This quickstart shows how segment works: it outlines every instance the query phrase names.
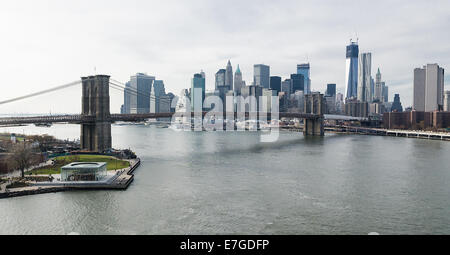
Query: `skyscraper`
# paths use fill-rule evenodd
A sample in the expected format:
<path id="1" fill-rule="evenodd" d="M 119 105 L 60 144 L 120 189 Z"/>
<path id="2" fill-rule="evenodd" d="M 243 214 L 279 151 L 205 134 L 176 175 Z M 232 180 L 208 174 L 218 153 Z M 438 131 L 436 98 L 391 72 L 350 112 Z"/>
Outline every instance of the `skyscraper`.
<path id="1" fill-rule="evenodd" d="M 242 74 L 239 65 L 238 65 L 235 73 L 234 80 L 234 90 L 237 96 L 241 94 L 241 89 L 243 85 L 242 76 Z"/>
<path id="2" fill-rule="evenodd" d="M 382 90 L 381 73 L 379 68 L 378 68 L 376 76 L 375 85 L 374 97 L 374 101 L 376 100 L 382 102 Z"/>
<path id="3" fill-rule="evenodd" d="M 136 94 L 134 93 L 132 93 L 130 88 L 131 86 L 130 82 L 126 82 L 124 92 L 124 104 L 122 105 L 121 112 L 123 114 L 130 114 L 131 112 L 130 113 L 131 104 L 131 100 L 132 94 Z"/>
<path id="4" fill-rule="evenodd" d="M 388 86 L 385 85 L 385 82 L 381 82 L 382 86 L 382 102 L 386 103 L 389 102 L 389 90 Z"/>
<path id="5" fill-rule="evenodd" d="M 137 93 L 133 93 L 130 97 L 130 113 L 150 113 L 150 97 L 152 85 L 155 78 L 154 76 L 149 76 L 143 73 L 138 73 L 130 78 L 130 89 L 133 91 L 137 91 Z"/>
<path id="6" fill-rule="evenodd" d="M 305 80 L 303 75 L 301 74 L 291 74 L 290 78 L 292 86 L 291 84 L 292 91 L 291 92 L 291 93 L 295 93 L 297 91 L 303 91 L 305 95 L 305 83 L 304 85 Z"/>
<path id="7" fill-rule="evenodd" d="M 420 111 L 424 111 L 429 112 L 443 109 L 444 89 L 444 69 L 440 67 L 436 64 L 428 64 L 422 68 L 418 68 L 414 69 L 414 90 L 413 109 Z"/>
<path id="8" fill-rule="evenodd" d="M 153 90 L 155 94 L 155 96 L 160 97 L 158 96 L 165 95 L 165 88 L 163 80 L 155 80 L 153 84 Z"/>
<path id="9" fill-rule="evenodd" d="M 444 111 L 450 112 L 450 91 L 445 91 L 444 96 Z"/>
<path id="10" fill-rule="evenodd" d="M 374 99 L 375 89 L 375 83 L 373 78 L 371 75 L 370 80 L 370 101 L 371 103 Z"/>
<path id="11" fill-rule="evenodd" d="M 351 41 L 351 44 L 346 47 L 346 72 L 345 83 L 346 89 L 345 96 L 346 100 L 352 99 L 356 99 L 358 95 L 357 91 L 358 85 L 358 62 L 359 48 L 357 43 Z"/>
<path id="12" fill-rule="evenodd" d="M 257 64 L 255 65 L 254 66 L 254 85 L 256 86 L 260 86 L 264 88 L 269 88 L 270 84 L 270 67 L 266 65 L 261 64 Z"/>
<path id="13" fill-rule="evenodd" d="M 277 91 L 277 93 L 281 91 L 281 77 L 277 76 L 271 76 L 270 79 L 270 89 L 273 90 Z"/>
<path id="14" fill-rule="evenodd" d="M 224 69 L 219 69 L 217 73 L 215 75 L 215 89 L 218 90 L 219 90 L 219 87 L 223 87 L 222 88 L 226 85 L 226 70 Z"/>
<path id="15" fill-rule="evenodd" d="M 247 112 L 254 111 L 258 111 L 259 107 L 259 99 L 263 94 L 263 87 L 254 85 L 249 85 L 251 86 L 247 86 L 242 89 L 242 96 L 245 98 L 249 97 L 247 96 L 252 96 L 256 98 L 256 109 L 251 109 L 251 104 L 245 104 L 245 111 Z M 243 106 L 239 104 L 238 109 L 239 109 Z"/>
<path id="16" fill-rule="evenodd" d="M 336 84 L 327 84 L 327 89 L 324 97 L 326 105 L 326 112 L 330 114 L 332 114 L 336 112 Z"/>
<path id="17" fill-rule="evenodd" d="M 304 94 L 308 94 L 311 92 L 311 88 L 310 69 L 310 65 L 309 63 L 305 63 L 303 64 L 298 64 L 297 67 L 297 74 L 299 74 L 303 75 L 304 79 L 303 85 L 304 83 Z"/>
<path id="18" fill-rule="evenodd" d="M 281 84 L 281 91 L 286 93 L 284 94 L 288 97 L 289 97 L 291 93 L 292 95 L 292 87 L 291 80 L 289 79 L 285 79 Z"/>
<path id="19" fill-rule="evenodd" d="M 336 84 L 327 84 L 327 88 L 326 95 L 329 96 L 335 96 L 336 94 Z"/>
<path id="20" fill-rule="evenodd" d="M 392 104 L 391 111 L 394 112 L 402 112 L 403 110 L 402 103 L 401 105 L 400 98 L 399 94 L 395 94 L 394 98 L 394 102 Z"/>
<path id="21" fill-rule="evenodd" d="M 371 92 L 372 88 L 371 81 L 371 53 L 361 53 L 359 59 L 359 77 L 358 81 L 357 98 L 360 102 L 371 102 L 371 96 L 373 93 Z"/>
<path id="22" fill-rule="evenodd" d="M 158 113 L 163 112 L 161 106 L 162 105 L 166 105 L 168 100 L 166 97 L 164 82 L 161 80 L 155 80 L 153 83 L 153 88 L 151 93 L 150 102 L 150 112 L 153 113 Z"/>
<path id="23" fill-rule="evenodd" d="M 205 97 L 205 77 L 204 79 L 202 75 L 203 74 L 199 73 L 198 74 L 194 74 L 194 76 L 192 79 L 190 101 L 191 99 L 191 110 L 194 111 L 203 111 L 203 104 Z"/>
<path id="24" fill-rule="evenodd" d="M 231 64 L 230 60 L 229 60 L 226 67 L 225 80 L 225 85 L 228 86 L 229 90 L 233 90 L 233 73 Z"/>

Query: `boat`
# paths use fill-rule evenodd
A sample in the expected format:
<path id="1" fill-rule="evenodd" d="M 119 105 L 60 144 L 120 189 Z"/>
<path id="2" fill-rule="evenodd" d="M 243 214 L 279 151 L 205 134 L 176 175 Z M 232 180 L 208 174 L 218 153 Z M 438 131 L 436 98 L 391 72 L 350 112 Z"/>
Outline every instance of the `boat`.
<path id="1" fill-rule="evenodd" d="M 267 124 L 267 122 L 259 120 L 248 120 L 242 121 L 243 120 L 236 122 L 236 126 L 238 130 L 246 130 L 255 131 L 257 130 L 266 131 L 271 129 L 271 125 Z"/>
<path id="2" fill-rule="evenodd" d="M 34 125 L 37 127 L 51 127 L 52 125 L 52 123 L 35 123 Z"/>

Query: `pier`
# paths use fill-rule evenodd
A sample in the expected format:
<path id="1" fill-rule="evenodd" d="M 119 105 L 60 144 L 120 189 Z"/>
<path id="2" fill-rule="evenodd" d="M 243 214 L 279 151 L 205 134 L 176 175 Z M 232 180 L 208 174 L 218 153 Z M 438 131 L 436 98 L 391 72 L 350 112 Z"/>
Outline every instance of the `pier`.
<path id="1" fill-rule="evenodd" d="M 392 129 L 370 128 L 365 127 L 343 126 L 334 126 L 332 127 L 325 127 L 326 131 L 330 132 L 343 133 L 350 133 L 366 135 L 390 136 L 397 137 L 415 138 L 424 139 L 441 140 L 450 141 L 450 132 L 436 132 L 417 130 L 400 130 Z"/>

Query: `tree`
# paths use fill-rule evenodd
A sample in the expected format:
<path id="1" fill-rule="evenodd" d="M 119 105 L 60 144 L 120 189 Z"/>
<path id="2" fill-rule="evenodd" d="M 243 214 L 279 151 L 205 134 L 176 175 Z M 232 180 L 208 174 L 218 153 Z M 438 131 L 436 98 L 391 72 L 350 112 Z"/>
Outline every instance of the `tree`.
<path id="1" fill-rule="evenodd" d="M 33 159 L 33 151 L 30 145 L 26 144 L 25 141 L 21 144 L 17 144 L 13 145 L 10 152 L 11 154 L 11 160 L 15 163 L 17 168 L 20 169 L 21 173 L 21 177 L 24 178 L 24 171 L 32 165 Z"/>

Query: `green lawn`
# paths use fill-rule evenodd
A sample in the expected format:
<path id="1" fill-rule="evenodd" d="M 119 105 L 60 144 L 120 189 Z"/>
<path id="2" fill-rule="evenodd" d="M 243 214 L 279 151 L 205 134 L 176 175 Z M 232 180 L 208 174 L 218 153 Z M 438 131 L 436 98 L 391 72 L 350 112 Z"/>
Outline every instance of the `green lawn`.
<path id="1" fill-rule="evenodd" d="M 101 155 L 72 155 L 66 156 L 55 157 L 55 165 L 33 170 L 27 173 L 27 175 L 32 174 L 42 175 L 55 174 L 60 174 L 60 168 L 63 166 L 73 162 L 107 162 L 107 170 L 114 170 L 129 167 L 129 162 L 117 159 L 113 157 Z"/>
<path id="2" fill-rule="evenodd" d="M 1 135 L 0 133 L 0 141 L 9 141 L 11 140 L 11 136 L 10 134 L 6 134 L 2 133 Z M 24 137 L 20 136 L 17 136 L 16 134 L 16 140 L 20 142 L 24 140 Z"/>

